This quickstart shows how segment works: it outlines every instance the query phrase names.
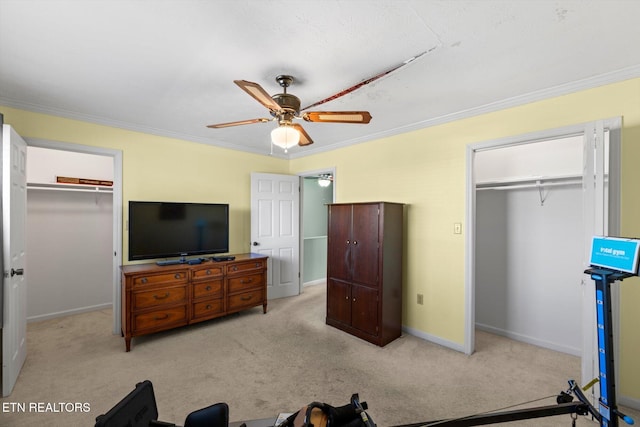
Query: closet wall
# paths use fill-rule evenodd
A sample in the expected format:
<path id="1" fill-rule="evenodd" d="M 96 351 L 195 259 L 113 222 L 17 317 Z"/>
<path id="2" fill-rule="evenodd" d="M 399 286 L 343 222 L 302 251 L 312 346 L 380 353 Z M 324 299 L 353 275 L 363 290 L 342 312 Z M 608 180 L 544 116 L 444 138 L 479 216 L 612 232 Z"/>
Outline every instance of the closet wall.
<path id="1" fill-rule="evenodd" d="M 97 190 L 93 187 L 55 184 L 56 176 L 61 176 L 108 180 L 114 180 L 113 161 L 111 157 L 70 152 L 28 146 L 27 159 L 27 260 L 28 270 L 27 317 L 29 321 L 39 320 L 92 310 L 111 307 L 113 288 L 112 268 L 113 252 L 113 201 L 111 191 Z"/>
<path id="2" fill-rule="evenodd" d="M 476 177 L 476 327 L 525 342 L 580 356 L 582 345 L 581 315 L 584 241 L 581 179 L 583 150 L 582 136 L 478 152 L 474 161 Z"/>

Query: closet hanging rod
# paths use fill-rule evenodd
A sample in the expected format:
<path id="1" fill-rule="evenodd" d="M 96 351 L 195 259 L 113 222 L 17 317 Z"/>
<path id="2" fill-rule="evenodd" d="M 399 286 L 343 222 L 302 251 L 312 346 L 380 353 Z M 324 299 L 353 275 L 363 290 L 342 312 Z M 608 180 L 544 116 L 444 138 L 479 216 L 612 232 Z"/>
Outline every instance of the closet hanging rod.
<path id="1" fill-rule="evenodd" d="M 102 188 L 98 187 L 92 188 L 68 188 L 56 187 L 34 186 L 27 186 L 27 190 L 37 190 L 52 191 L 75 192 L 86 192 L 95 194 L 100 193 L 110 194 L 114 191 L 110 188 Z"/>
<path id="2" fill-rule="evenodd" d="M 519 189 L 536 188 L 547 187 L 560 186 L 581 185 L 582 180 L 570 180 L 572 181 L 554 182 L 546 182 L 522 184 L 514 184 L 498 186 L 490 186 L 486 187 L 482 186 L 477 186 L 476 189 L 479 190 L 504 190 Z"/>

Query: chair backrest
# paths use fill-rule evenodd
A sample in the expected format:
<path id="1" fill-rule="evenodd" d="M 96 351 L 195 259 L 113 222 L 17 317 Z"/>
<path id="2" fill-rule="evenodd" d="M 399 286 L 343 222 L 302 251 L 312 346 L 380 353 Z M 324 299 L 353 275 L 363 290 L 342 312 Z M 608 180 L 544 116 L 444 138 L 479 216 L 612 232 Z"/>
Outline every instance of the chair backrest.
<path id="1" fill-rule="evenodd" d="M 217 403 L 215 404 L 190 413 L 185 420 L 184 427 L 228 427 L 229 421 L 229 409 L 227 403 Z"/>
<path id="2" fill-rule="evenodd" d="M 123 427 L 127 426 L 134 427 L 148 427 L 152 421 L 157 420 L 158 416 L 157 407 L 152 384 L 149 379 L 137 384 L 134 390 L 130 393 L 105 414 L 101 415 L 97 417 L 95 427 Z"/>

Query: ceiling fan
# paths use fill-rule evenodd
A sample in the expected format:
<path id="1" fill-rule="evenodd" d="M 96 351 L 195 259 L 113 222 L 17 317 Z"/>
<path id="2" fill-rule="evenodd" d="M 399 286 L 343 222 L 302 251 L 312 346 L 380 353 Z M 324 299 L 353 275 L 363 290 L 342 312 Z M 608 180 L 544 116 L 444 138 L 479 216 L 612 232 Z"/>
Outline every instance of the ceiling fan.
<path id="1" fill-rule="evenodd" d="M 344 123 L 367 124 L 372 118 L 369 112 L 365 111 L 317 111 L 301 112 L 307 109 L 349 93 L 345 91 L 301 109 L 300 99 L 294 95 L 287 93 L 287 88 L 295 81 L 291 75 L 279 75 L 275 79 L 283 89 L 283 93 L 276 94 L 271 97 L 259 84 L 243 80 L 234 80 L 234 83 L 269 110 L 272 118 L 260 118 L 210 125 L 209 128 L 222 128 L 241 125 L 274 121 L 278 121 L 278 127 L 273 130 L 271 134 L 272 142 L 287 151 L 291 147 L 297 145 L 303 146 L 310 145 L 313 141 L 300 124 L 293 123 L 293 119 L 302 119 L 309 122 L 330 123 Z"/>

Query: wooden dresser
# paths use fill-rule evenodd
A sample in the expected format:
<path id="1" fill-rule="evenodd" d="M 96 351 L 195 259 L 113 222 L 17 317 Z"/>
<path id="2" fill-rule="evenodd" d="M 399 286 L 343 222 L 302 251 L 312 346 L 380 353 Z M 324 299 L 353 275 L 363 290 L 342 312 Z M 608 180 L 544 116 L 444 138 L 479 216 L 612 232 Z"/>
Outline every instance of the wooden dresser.
<path id="1" fill-rule="evenodd" d="M 122 334 L 125 339 L 126 351 L 130 351 L 130 346 L 132 337 L 153 333 L 207 320 L 261 305 L 263 306 L 263 313 L 267 313 L 267 291 L 266 286 L 267 256 L 254 254 L 235 255 L 235 260 L 217 262 L 208 260 L 196 265 L 183 264 L 164 266 L 153 264 L 126 265 L 121 267 L 121 310 Z"/>

